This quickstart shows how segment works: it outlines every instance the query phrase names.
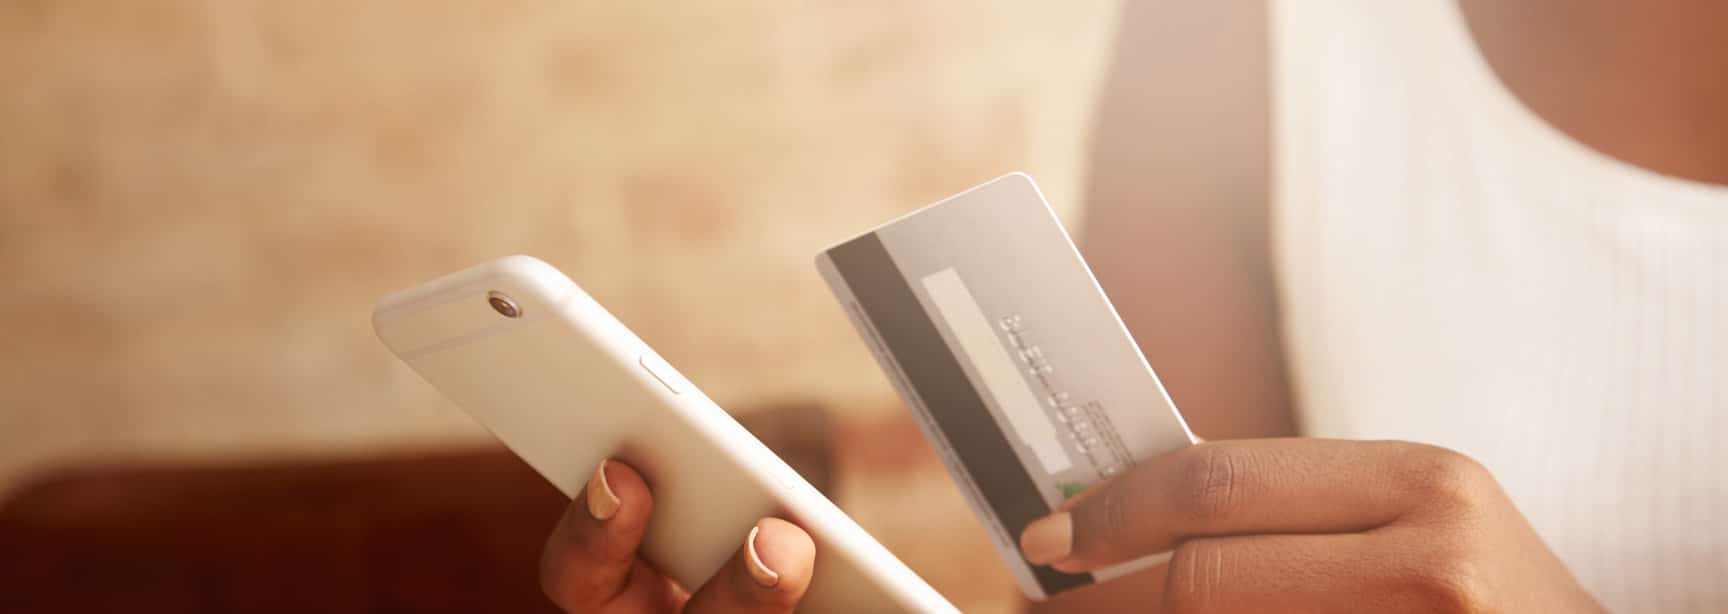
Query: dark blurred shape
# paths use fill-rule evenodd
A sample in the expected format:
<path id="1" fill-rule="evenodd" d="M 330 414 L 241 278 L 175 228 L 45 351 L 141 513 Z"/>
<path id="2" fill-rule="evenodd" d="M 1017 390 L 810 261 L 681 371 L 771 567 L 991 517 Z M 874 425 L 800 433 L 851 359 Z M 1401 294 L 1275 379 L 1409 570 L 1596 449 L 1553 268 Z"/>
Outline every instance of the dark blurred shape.
<path id="1" fill-rule="evenodd" d="M 0 611 L 9 612 L 518 612 L 555 611 L 538 590 L 536 565 L 542 541 L 568 501 L 511 453 L 498 447 L 336 462 L 263 464 L 236 466 L 168 466 L 76 471 L 26 489 L 0 508 Z M 751 413 L 741 421 L 819 488 L 827 492 L 832 482 L 828 419 L 819 406 L 793 405 Z"/>

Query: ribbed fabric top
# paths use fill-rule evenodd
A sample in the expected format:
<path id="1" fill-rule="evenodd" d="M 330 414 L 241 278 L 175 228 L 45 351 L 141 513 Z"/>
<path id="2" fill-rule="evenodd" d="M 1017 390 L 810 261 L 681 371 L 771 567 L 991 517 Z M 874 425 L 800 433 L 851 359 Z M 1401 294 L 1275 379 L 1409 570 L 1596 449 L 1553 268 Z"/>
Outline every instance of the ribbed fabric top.
<path id="1" fill-rule="evenodd" d="M 1603 156 L 1554 130 L 1510 95 L 1481 57 L 1454 1 L 1299 0 L 1273 3 L 1276 146 L 1275 242 L 1288 351 L 1306 432 L 1318 436 L 1404 439 L 1439 444 L 1470 454 L 1489 466 L 1538 530 L 1586 586 L 1615 612 L 1728 612 L 1728 315 L 1728 189 L 1660 176 Z"/>

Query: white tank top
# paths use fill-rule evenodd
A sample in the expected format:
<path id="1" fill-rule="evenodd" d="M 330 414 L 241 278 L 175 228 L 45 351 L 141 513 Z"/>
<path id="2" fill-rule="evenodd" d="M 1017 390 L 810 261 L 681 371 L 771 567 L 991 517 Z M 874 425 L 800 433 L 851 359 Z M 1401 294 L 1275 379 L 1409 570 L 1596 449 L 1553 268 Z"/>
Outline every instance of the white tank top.
<path id="1" fill-rule="evenodd" d="M 1728 188 L 1664 177 L 1605 157 L 1550 127 L 1506 91 L 1479 54 L 1454 0 L 1301 0 L 1274 3 L 1275 247 L 1288 356 L 1305 432 L 1313 436 L 1413 440 L 1461 450 L 1489 466 L 1544 538 L 1598 598 L 1615 612 L 1728 612 Z"/>

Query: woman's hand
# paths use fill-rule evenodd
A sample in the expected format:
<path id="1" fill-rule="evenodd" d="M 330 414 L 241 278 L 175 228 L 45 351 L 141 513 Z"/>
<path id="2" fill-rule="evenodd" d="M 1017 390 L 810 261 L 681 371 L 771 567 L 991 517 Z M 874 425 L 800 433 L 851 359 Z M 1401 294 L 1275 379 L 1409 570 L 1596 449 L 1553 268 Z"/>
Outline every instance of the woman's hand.
<path id="1" fill-rule="evenodd" d="M 603 462 L 580 496 L 572 503 L 547 541 L 541 561 L 541 584 L 552 601 L 567 612 L 609 614 L 666 613 L 710 614 L 725 613 L 791 613 L 810 582 L 816 548 L 805 531 L 783 520 L 768 518 L 760 520 L 747 535 L 740 535 L 740 550 L 693 594 L 637 556 L 637 550 L 651 514 L 652 498 L 646 482 L 632 468 L 615 461 Z"/>
<path id="2" fill-rule="evenodd" d="M 1365 442 L 1309 439 L 1268 439 L 1209 442 L 1151 459 L 1065 503 L 1058 512 L 1030 524 L 1020 537 L 1027 559 L 1065 572 L 1081 572 L 1172 550 L 1169 560 L 1144 576 L 1158 586 L 1164 612 L 1601 612 L 1600 608 L 1544 544 L 1485 468 L 1463 455 L 1437 447 L 1398 442 Z"/>

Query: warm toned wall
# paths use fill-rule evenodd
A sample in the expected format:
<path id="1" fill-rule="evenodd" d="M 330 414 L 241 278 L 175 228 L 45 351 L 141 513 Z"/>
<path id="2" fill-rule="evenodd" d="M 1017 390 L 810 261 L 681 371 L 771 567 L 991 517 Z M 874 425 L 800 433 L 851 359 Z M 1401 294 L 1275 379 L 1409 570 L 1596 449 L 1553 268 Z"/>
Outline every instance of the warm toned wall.
<path id="1" fill-rule="evenodd" d="M 1090 111 L 1113 29 L 1115 2 L 598 2 L 334 2 L 25 0 L 0 4 L 0 325 L 0 492 L 47 465 L 87 459 L 371 450 L 478 438 L 478 429 L 387 355 L 371 336 L 366 317 L 375 296 L 480 260 L 514 252 L 534 253 L 561 266 L 724 403 L 811 398 L 891 412 L 890 391 L 811 270 L 811 256 L 825 244 L 1012 168 L 1030 170 L 1072 219 Z"/>

